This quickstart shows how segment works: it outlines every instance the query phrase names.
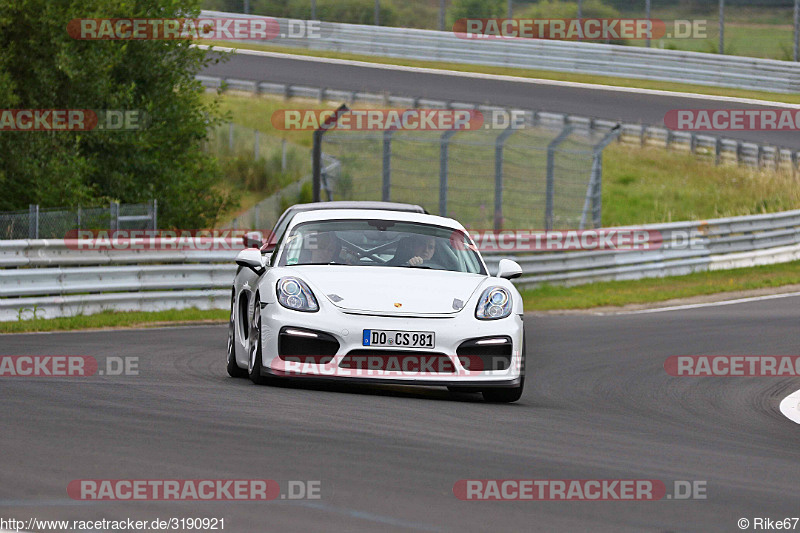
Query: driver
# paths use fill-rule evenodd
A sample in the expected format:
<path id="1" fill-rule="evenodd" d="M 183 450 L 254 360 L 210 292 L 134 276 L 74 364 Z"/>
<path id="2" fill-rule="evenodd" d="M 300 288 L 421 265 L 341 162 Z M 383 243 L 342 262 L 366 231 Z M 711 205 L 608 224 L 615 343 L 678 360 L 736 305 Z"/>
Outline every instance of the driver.
<path id="1" fill-rule="evenodd" d="M 406 263 L 411 266 L 417 266 L 421 265 L 425 262 L 431 260 L 436 250 L 436 239 L 432 236 L 419 236 L 414 239 L 411 253 L 412 257 Z"/>

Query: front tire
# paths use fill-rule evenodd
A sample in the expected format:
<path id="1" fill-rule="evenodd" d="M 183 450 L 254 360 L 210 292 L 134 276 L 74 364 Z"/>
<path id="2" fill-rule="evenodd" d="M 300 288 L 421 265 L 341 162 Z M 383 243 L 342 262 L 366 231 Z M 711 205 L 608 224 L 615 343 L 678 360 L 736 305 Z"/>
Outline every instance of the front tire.
<path id="1" fill-rule="evenodd" d="M 236 362 L 235 351 L 235 324 L 234 309 L 235 297 L 232 296 L 231 305 L 231 310 L 229 322 L 227 346 L 227 371 L 230 376 L 236 378 L 242 378 L 248 375 L 245 369 L 240 368 Z"/>
<path id="2" fill-rule="evenodd" d="M 262 375 L 262 352 L 260 298 L 256 295 L 253 306 L 253 310 L 249 324 L 250 328 L 248 337 L 249 341 L 248 350 L 248 369 L 247 373 L 252 382 L 258 385 L 262 385 L 268 383 L 268 378 Z"/>

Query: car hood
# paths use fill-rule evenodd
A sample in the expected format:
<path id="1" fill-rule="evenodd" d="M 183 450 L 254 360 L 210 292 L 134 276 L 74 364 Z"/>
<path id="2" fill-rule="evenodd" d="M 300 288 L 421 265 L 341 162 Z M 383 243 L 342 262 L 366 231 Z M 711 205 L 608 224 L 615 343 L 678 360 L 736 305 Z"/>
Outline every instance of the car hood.
<path id="1" fill-rule="evenodd" d="M 290 268 L 307 281 L 318 298 L 326 297 L 333 305 L 345 310 L 385 314 L 407 315 L 412 314 L 453 314 L 459 312 L 485 279 L 486 275 L 398 267 L 320 266 L 295 266 Z"/>

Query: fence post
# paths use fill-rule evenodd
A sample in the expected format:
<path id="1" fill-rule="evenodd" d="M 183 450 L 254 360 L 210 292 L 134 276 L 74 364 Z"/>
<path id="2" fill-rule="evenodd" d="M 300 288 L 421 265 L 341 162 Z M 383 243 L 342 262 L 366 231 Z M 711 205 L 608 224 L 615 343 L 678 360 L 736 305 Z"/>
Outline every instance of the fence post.
<path id="1" fill-rule="evenodd" d="M 313 132 L 312 161 L 312 202 L 321 202 L 322 156 L 322 142 L 324 133 L 338 122 L 339 116 L 350 109 L 343 103 L 333 115 L 327 118 L 320 128 Z"/>
<path id="2" fill-rule="evenodd" d="M 157 199 L 153 199 L 152 223 L 153 230 L 157 230 L 158 229 L 157 222 L 157 218 L 158 208 Z"/>
<path id="3" fill-rule="evenodd" d="M 616 138 L 621 134 L 622 128 L 620 124 L 616 124 L 592 149 L 592 169 L 583 208 L 579 229 L 585 229 L 588 211 L 591 203 L 592 215 L 592 224 L 594 229 L 602 227 L 602 160 L 603 150 Z"/>
<path id="4" fill-rule="evenodd" d="M 109 212 L 110 216 L 110 230 L 119 230 L 119 203 L 115 202 L 110 202 L 110 208 Z"/>
<path id="5" fill-rule="evenodd" d="M 391 183 L 391 140 L 394 130 L 385 130 L 383 136 L 383 157 L 382 194 L 382 201 L 386 202 L 390 201 Z"/>
<path id="6" fill-rule="evenodd" d="M 715 141 L 715 165 L 720 165 L 721 155 L 722 141 L 720 137 L 717 137 Z"/>
<path id="7" fill-rule="evenodd" d="M 547 153 L 546 197 L 545 218 L 544 224 L 546 231 L 552 230 L 554 217 L 553 213 L 554 207 L 554 178 L 555 162 L 554 160 L 556 147 L 563 142 L 571 133 L 573 129 L 573 125 L 566 125 L 557 137 L 548 144 Z"/>
<path id="8" fill-rule="evenodd" d="M 446 130 L 440 138 L 440 176 L 439 199 L 439 216 L 447 216 L 447 197 L 449 165 L 449 140 L 458 130 Z"/>
<path id="9" fill-rule="evenodd" d="M 284 173 L 285 172 L 287 168 L 287 143 L 286 138 L 282 139 L 281 158 L 281 169 Z"/>
<path id="10" fill-rule="evenodd" d="M 260 135 L 258 130 L 254 130 L 254 161 L 257 161 L 259 158 L 259 139 Z"/>
<path id="11" fill-rule="evenodd" d="M 29 204 L 29 229 L 28 233 L 29 235 L 29 239 L 38 239 L 39 231 L 39 204 Z"/>
<path id="12" fill-rule="evenodd" d="M 78 206 L 77 211 L 77 229 L 80 230 L 82 225 L 82 213 L 81 206 Z"/>
<path id="13" fill-rule="evenodd" d="M 503 195 L 503 154 L 504 144 L 507 139 L 515 130 L 510 123 L 509 126 L 499 134 L 495 142 L 495 191 L 494 214 L 494 231 L 498 232 L 502 230 L 503 222 L 503 210 L 502 205 Z"/>
<path id="14" fill-rule="evenodd" d="M 234 145 L 234 125 L 231 121 L 231 123 L 229 123 L 229 137 L 228 142 L 230 152 L 231 151 L 233 151 Z"/>

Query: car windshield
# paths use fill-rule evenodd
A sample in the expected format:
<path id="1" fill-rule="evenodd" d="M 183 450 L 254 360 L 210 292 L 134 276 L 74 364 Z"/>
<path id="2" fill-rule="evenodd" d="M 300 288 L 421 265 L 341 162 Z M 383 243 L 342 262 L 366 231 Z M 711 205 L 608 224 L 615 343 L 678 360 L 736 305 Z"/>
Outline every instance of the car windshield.
<path id="1" fill-rule="evenodd" d="M 479 274 L 486 273 L 475 247 L 464 232 L 434 225 L 384 220 L 327 220 L 300 224 L 294 228 L 281 246 L 279 266 L 336 264 L 340 265 L 415 268 Z"/>

